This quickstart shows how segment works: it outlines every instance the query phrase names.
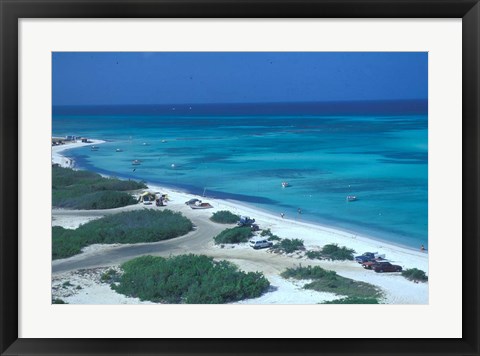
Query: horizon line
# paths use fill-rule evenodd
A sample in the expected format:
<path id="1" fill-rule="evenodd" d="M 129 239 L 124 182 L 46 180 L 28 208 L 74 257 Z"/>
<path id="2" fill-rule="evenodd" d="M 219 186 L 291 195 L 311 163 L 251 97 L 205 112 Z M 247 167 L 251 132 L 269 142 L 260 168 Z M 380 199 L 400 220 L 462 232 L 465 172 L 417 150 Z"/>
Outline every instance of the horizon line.
<path id="1" fill-rule="evenodd" d="M 384 102 L 418 101 L 428 101 L 428 98 L 403 98 L 401 99 L 372 99 L 364 100 L 360 99 L 348 100 L 340 100 L 318 101 L 292 101 L 282 102 L 278 101 L 256 102 L 226 102 L 192 103 L 158 103 L 154 104 L 148 103 L 116 104 L 52 104 L 52 107 L 60 107 L 83 106 L 97 107 L 102 106 L 167 106 L 178 105 L 176 106 L 189 105 L 250 105 L 254 104 L 256 105 L 279 104 L 310 104 L 355 103 Z"/>

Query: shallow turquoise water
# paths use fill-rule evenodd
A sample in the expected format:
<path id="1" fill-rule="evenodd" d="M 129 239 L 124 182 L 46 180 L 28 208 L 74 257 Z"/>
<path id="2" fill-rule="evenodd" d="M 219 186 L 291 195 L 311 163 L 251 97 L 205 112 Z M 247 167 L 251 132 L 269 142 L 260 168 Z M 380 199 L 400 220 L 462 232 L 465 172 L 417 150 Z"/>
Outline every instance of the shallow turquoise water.
<path id="1" fill-rule="evenodd" d="M 53 135 L 78 135 L 110 141 L 95 151 L 85 147 L 68 151 L 80 167 L 118 176 L 142 179 L 149 182 L 179 187 L 189 192 L 222 198 L 237 199 L 277 214 L 285 213 L 287 217 L 320 223 L 343 229 L 366 233 L 373 237 L 417 248 L 428 243 L 428 121 L 426 115 L 369 115 L 319 116 L 315 115 L 199 116 L 138 115 L 130 114 L 109 114 L 53 115 Z M 346 195 L 356 195 L 359 200 L 351 203 L 346 201 Z M 131 163 L 135 159 L 141 160 L 141 165 L 133 167 Z M 290 184 L 286 189 L 280 185 L 284 180 Z M 303 211 L 301 217 L 297 212 L 298 207 Z"/>

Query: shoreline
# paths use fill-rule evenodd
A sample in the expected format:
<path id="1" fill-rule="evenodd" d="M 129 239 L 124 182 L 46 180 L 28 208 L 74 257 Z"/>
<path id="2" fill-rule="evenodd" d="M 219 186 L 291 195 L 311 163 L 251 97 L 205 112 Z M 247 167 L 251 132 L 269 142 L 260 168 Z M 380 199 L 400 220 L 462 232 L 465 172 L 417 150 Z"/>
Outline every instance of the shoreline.
<path id="1" fill-rule="evenodd" d="M 364 241 L 371 244 L 375 243 L 402 249 L 413 252 L 418 252 L 423 254 L 427 254 L 427 252 L 422 253 L 417 249 L 410 246 L 392 242 L 386 239 L 377 238 L 362 232 L 357 232 L 352 229 L 341 228 L 333 225 L 323 224 L 313 221 L 305 219 L 305 220 L 285 218 L 278 217 L 269 211 L 256 207 L 252 207 L 242 201 L 238 201 L 231 199 L 221 199 L 225 202 L 239 205 L 246 209 L 250 209 L 256 212 L 276 218 L 279 222 L 284 221 L 302 225 L 306 227 L 314 228 L 335 234 L 348 236 L 353 239 L 357 239 L 360 241 Z"/>
<path id="2" fill-rule="evenodd" d="M 267 210 L 252 206 L 245 202 L 233 199 L 227 199 L 198 195 L 185 190 L 181 188 L 168 185 L 162 185 L 155 182 L 144 181 L 149 190 L 166 192 L 167 193 L 182 194 L 186 200 L 194 198 L 219 202 L 220 205 L 224 205 L 227 209 L 236 210 L 239 206 L 243 210 L 248 211 L 249 214 L 238 213 L 241 215 L 263 216 L 269 220 L 274 220 L 279 223 L 284 222 L 292 224 L 297 224 L 306 228 L 317 229 L 323 232 L 357 241 L 361 241 L 371 246 L 378 246 L 375 248 L 399 249 L 411 253 L 416 253 L 420 256 L 428 255 L 428 249 L 424 252 L 411 246 L 405 245 L 369 235 L 365 233 L 348 229 L 340 228 L 336 226 L 314 222 L 314 221 L 294 219 L 288 217 L 282 218 Z M 56 159 L 61 166 L 74 169 L 83 169 L 85 168 L 75 166 L 75 161 L 71 158 L 61 153 L 64 151 L 79 147 L 93 144 L 98 145 L 108 141 L 92 139 L 88 144 L 76 142 L 74 147 L 70 144 L 52 147 L 52 162 L 54 162 L 53 153 L 57 155 Z M 91 170 L 105 177 L 111 177 L 111 175 Z M 70 166 L 65 164 L 65 159 L 73 163 Z M 356 251 L 359 255 L 364 252 Z M 370 252 L 378 252 L 376 251 L 367 251 Z"/>
<path id="3" fill-rule="evenodd" d="M 146 254 L 166 257 L 179 254 L 192 253 L 209 256 L 219 260 L 227 260 L 236 264 L 242 270 L 249 272 L 261 271 L 272 284 L 272 289 L 259 298 L 251 299 L 238 303 L 243 304 L 314 304 L 339 298 L 335 294 L 309 291 L 302 288 L 302 282 L 282 278 L 279 274 L 287 268 L 311 265 L 334 271 L 339 275 L 357 281 L 373 284 L 385 292 L 381 303 L 390 304 L 429 304 L 429 283 L 413 283 L 398 273 L 377 273 L 365 269 L 359 264 L 353 261 L 312 260 L 307 258 L 304 253 L 276 254 L 268 250 L 254 250 L 245 243 L 222 247 L 214 244 L 213 237 L 221 231 L 234 225 L 217 224 L 210 221 L 211 213 L 222 210 L 228 210 L 235 214 L 249 216 L 255 219 L 261 229 L 269 229 L 281 238 L 303 239 L 306 251 L 320 250 L 324 245 L 333 243 L 356 250 L 355 255 L 359 255 L 365 252 L 377 252 L 385 255 L 386 259 L 394 264 L 400 265 L 403 269 L 416 268 L 423 270 L 428 276 L 429 266 L 428 253 L 379 241 L 365 236 L 307 222 L 283 218 L 236 201 L 203 197 L 178 190 L 147 183 L 149 191 L 168 194 L 169 200 L 164 208 L 181 213 L 194 222 L 198 229 L 178 238 L 154 243 L 102 245 L 96 244 L 86 247 L 80 254 L 64 259 L 52 261 L 52 276 L 57 287 L 65 282 L 75 279 L 82 289 L 77 290 L 70 287 L 71 296 L 65 297 L 66 302 L 77 304 L 137 304 L 137 300 L 121 298 L 113 291 L 87 277 L 79 278 L 78 273 L 86 273 L 97 268 L 116 267 L 135 256 L 121 253 L 134 249 L 138 255 Z M 53 225 L 75 228 L 91 220 L 122 211 L 146 209 L 162 209 L 153 205 L 137 204 L 116 209 L 71 211 L 63 209 L 52 209 Z M 194 210 L 183 203 L 193 198 L 200 199 L 211 204 L 214 208 L 202 210 Z M 60 162 L 71 159 L 63 154 L 68 149 L 81 146 L 77 143 L 56 148 L 55 153 Z M 57 295 L 62 288 L 57 288 L 53 296 Z"/>
<path id="4" fill-rule="evenodd" d="M 251 206 L 244 202 L 233 200 L 204 197 L 186 192 L 179 189 L 165 187 L 154 183 L 146 182 L 148 190 L 160 192 L 184 201 L 194 198 L 210 202 L 215 208 L 206 210 L 212 213 L 221 210 L 229 210 L 233 213 L 240 215 L 245 215 L 255 218 L 261 227 L 269 228 L 282 238 L 299 238 L 303 239 L 306 247 L 316 247 L 331 243 L 336 243 L 340 246 L 344 246 L 355 249 L 355 255 L 367 252 L 376 252 L 386 255 L 386 259 L 407 268 L 415 267 L 424 270 L 428 275 L 428 252 L 424 252 L 402 245 L 383 240 L 379 240 L 363 234 L 344 230 L 333 227 L 296 219 L 282 218 L 271 213 Z M 58 163 L 64 167 L 75 168 L 75 161 L 63 154 L 65 150 L 93 144 L 98 145 L 107 141 L 92 139 L 88 144 L 79 142 L 52 147 L 52 162 Z M 418 263 L 413 263 L 412 258 L 418 259 Z M 402 259 L 402 256 L 409 256 L 409 259 Z M 294 229 L 300 229 L 301 233 L 295 232 Z M 66 166 L 66 160 L 72 163 Z M 409 260 L 404 262 L 401 260 Z"/>
<path id="5" fill-rule="evenodd" d="M 90 143 L 76 142 L 71 142 L 58 146 L 51 146 L 51 158 L 52 164 L 57 164 L 65 168 L 70 168 L 75 169 L 75 160 L 69 157 L 62 153 L 67 150 L 84 146 L 99 145 L 107 142 L 107 141 L 95 139 L 90 139 Z"/>

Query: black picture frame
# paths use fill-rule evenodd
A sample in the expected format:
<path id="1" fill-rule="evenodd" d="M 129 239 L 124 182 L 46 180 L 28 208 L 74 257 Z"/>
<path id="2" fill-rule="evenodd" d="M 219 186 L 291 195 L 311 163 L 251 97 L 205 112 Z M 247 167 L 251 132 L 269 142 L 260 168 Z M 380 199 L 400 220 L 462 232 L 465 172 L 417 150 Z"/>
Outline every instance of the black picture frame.
<path id="1" fill-rule="evenodd" d="M 257 355 L 264 354 L 312 355 L 370 355 L 374 354 L 397 355 L 479 355 L 479 236 L 478 204 L 479 200 L 479 162 L 480 74 L 480 6 L 477 0 L 310 0 L 306 1 L 284 0 L 197 0 L 100 0 L 0 0 L 1 31 L 0 58 L 1 73 L 0 118 L 1 127 L 0 170 L 1 203 L 0 226 L 1 235 L 0 242 L 0 350 L 2 355 L 130 354 L 134 355 L 149 354 L 205 354 Z M 270 18 L 462 18 L 463 140 L 463 166 L 462 269 L 463 288 L 462 307 L 462 338 L 456 339 L 84 339 L 18 339 L 18 207 L 17 197 L 18 177 L 18 20 L 22 18 L 133 18 L 203 18 L 235 18 L 239 17 Z"/>

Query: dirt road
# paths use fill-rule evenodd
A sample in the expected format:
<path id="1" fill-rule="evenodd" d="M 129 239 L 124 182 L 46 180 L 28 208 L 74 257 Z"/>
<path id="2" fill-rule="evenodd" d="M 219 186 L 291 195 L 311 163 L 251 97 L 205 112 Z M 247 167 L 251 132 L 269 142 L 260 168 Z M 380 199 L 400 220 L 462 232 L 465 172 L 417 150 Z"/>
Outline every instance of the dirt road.
<path id="1" fill-rule="evenodd" d="M 196 227 L 196 229 L 184 236 L 169 240 L 152 243 L 144 243 L 115 246 L 99 249 L 98 252 L 92 252 L 81 254 L 65 259 L 52 261 L 52 273 L 58 273 L 80 269 L 104 266 L 116 265 L 136 257 L 148 254 L 152 255 L 165 256 L 188 253 L 195 253 L 197 254 L 213 241 L 213 237 L 226 228 L 226 226 L 214 223 L 206 219 L 202 216 L 196 216 L 186 210 L 187 216 L 193 223 Z M 89 220 L 118 212 L 118 208 L 109 210 L 97 211 L 72 211 L 66 210 L 58 211 L 54 211 L 54 218 L 60 219 L 64 220 L 70 218 Z M 139 209 L 138 205 L 131 207 L 122 209 L 121 211 Z"/>
<path id="2" fill-rule="evenodd" d="M 151 255 L 167 257 L 171 255 L 175 255 L 191 253 L 207 255 L 219 259 L 225 259 L 235 263 L 247 271 L 261 271 L 266 274 L 279 274 L 287 268 L 301 264 L 306 265 L 320 265 L 340 272 L 358 270 L 358 265 L 349 263 L 330 263 L 301 259 L 275 254 L 265 250 L 254 250 L 246 246 L 240 247 L 227 245 L 223 248 L 213 245 L 213 237 L 225 229 L 234 226 L 215 223 L 209 220 L 210 212 L 206 211 L 192 210 L 183 204 L 176 204 L 168 208 L 180 212 L 193 222 L 197 229 L 184 236 L 169 240 L 152 243 L 146 243 L 106 246 L 83 253 L 69 258 L 52 261 L 52 273 L 56 274 L 81 269 L 117 265 L 136 257 L 144 255 Z M 53 210 L 54 224 L 65 226 L 76 227 L 80 224 L 107 215 L 124 211 L 144 209 L 156 209 L 155 207 L 145 206 L 139 204 L 122 208 L 103 210 L 67 210 L 59 209 Z"/>

